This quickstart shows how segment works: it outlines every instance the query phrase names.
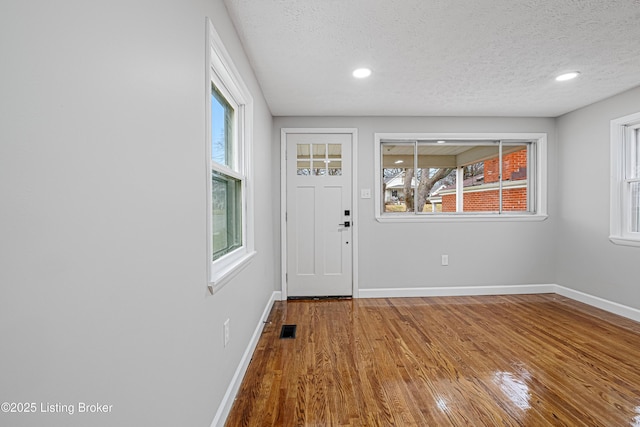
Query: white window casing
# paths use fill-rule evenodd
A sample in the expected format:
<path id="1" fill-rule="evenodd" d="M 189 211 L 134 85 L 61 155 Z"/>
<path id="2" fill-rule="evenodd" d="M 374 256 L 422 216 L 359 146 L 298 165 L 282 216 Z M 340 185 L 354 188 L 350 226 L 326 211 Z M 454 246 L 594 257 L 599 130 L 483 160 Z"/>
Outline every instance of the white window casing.
<path id="1" fill-rule="evenodd" d="M 634 207 L 633 190 L 640 185 L 640 156 L 638 152 L 640 148 L 639 138 L 640 128 L 640 113 L 634 113 L 611 121 L 610 154 L 610 242 L 620 245 L 640 247 L 640 231 L 638 227 L 638 200 Z"/>
<path id="2" fill-rule="evenodd" d="M 206 18 L 206 25 L 205 119 L 206 125 L 205 132 L 207 211 L 207 280 L 210 293 L 215 293 L 248 264 L 255 254 L 254 245 L 254 220 L 252 162 L 253 112 L 253 99 L 210 20 Z M 241 183 L 241 224 L 242 246 L 214 260 L 213 249 L 213 236 L 214 230 L 212 204 L 212 171 L 226 175 Z M 234 109 L 233 140 L 233 160 L 227 165 L 219 164 L 212 160 L 212 148 L 211 97 L 212 85 L 221 93 Z"/>

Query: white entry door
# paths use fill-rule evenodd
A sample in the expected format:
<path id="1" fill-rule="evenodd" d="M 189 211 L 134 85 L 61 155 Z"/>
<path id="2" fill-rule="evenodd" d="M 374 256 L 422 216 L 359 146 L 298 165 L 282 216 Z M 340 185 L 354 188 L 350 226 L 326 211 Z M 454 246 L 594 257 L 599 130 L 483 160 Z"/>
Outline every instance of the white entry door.
<path id="1" fill-rule="evenodd" d="M 286 160 L 287 202 L 286 206 L 287 260 L 287 294 L 291 297 L 320 296 L 351 296 L 353 292 L 352 281 L 352 233 L 353 213 L 351 204 L 352 198 L 352 176 L 351 169 L 352 133 L 286 133 Z"/>

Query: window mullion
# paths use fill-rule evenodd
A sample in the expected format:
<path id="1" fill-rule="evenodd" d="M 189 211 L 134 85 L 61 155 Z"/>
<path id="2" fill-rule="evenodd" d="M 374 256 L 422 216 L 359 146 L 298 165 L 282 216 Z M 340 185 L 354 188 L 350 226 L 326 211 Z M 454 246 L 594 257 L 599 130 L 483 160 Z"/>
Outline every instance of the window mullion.
<path id="1" fill-rule="evenodd" d="M 313 144 L 309 144 L 309 149 L 310 169 L 310 175 L 315 175 L 314 160 Z"/>
<path id="2" fill-rule="evenodd" d="M 414 181 L 418 183 L 417 177 L 418 175 L 418 141 L 414 141 L 414 165 L 413 176 L 410 183 L 410 188 L 413 193 L 412 196 L 413 200 L 414 214 L 418 214 L 418 207 L 416 201 L 416 197 L 418 188 L 418 184 L 414 189 Z"/>
<path id="3" fill-rule="evenodd" d="M 329 144 L 324 144 L 325 146 L 325 155 L 324 162 L 325 176 L 328 176 L 329 174 L 329 167 L 328 169 L 329 161 Z"/>
<path id="4" fill-rule="evenodd" d="M 464 212 L 464 166 L 457 166 L 456 173 L 456 212 Z"/>
<path id="5" fill-rule="evenodd" d="M 535 187 L 536 180 L 535 175 L 536 166 L 533 154 L 534 152 L 534 147 L 533 143 L 527 143 L 527 172 L 526 176 L 527 184 L 527 196 L 526 200 L 527 204 L 526 208 L 528 212 L 532 211 L 537 208 L 534 207 L 535 201 L 533 195 L 537 191 Z"/>
<path id="6" fill-rule="evenodd" d="M 623 229 L 625 234 L 634 235 L 634 218 L 633 184 L 639 181 L 638 174 L 638 166 L 636 163 L 637 156 L 636 132 L 638 125 L 630 125 L 625 127 L 624 138 L 624 153 L 626 158 L 624 162 L 624 169 L 622 182 L 623 187 L 622 192 Z"/>
<path id="7" fill-rule="evenodd" d="M 499 169 L 498 173 L 499 183 L 499 204 L 498 209 L 499 207 L 498 213 L 502 215 L 503 207 L 503 154 L 502 150 L 503 146 L 502 143 L 502 139 L 499 142 L 499 153 L 498 157 Z"/>

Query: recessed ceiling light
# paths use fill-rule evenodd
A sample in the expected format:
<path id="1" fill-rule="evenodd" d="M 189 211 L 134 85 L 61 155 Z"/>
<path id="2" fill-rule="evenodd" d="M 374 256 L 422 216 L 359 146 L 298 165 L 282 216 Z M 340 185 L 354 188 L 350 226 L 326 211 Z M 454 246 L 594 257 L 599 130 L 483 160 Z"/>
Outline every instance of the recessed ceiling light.
<path id="1" fill-rule="evenodd" d="M 372 72 L 371 69 L 367 68 L 360 68 L 353 71 L 353 76 L 357 78 L 365 78 L 370 76 Z"/>
<path id="2" fill-rule="evenodd" d="M 441 140 L 437 141 L 437 144 L 443 144 L 446 142 L 444 140 Z"/>
<path id="3" fill-rule="evenodd" d="M 565 81 L 573 79 L 579 76 L 581 72 L 575 71 L 566 73 L 560 75 L 555 78 L 556 81 Z"/>
<path id="4" fill-rule="evenodd" d="M 399 164 L 403 163 L 403 160 L 398 160 L 393 163 L 395 164 Z"/>

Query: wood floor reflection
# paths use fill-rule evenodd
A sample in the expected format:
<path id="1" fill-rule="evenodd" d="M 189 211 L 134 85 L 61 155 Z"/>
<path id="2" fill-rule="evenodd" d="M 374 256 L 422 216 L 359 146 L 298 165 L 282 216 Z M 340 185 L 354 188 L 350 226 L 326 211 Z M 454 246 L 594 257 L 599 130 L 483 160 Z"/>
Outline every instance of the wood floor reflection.
<path id="1" fill-rule="evenodd" d="M 533 426 L 555 425 L 578 426 L 640 426 L 640 324 L 593 308 L 555 294 L 533 295 L 374 299 L 277 302 L 271 313 L 226 424 L 230 426 Z M 297 324 L 296 339 L 279 339 L 282 324 Z"/>

